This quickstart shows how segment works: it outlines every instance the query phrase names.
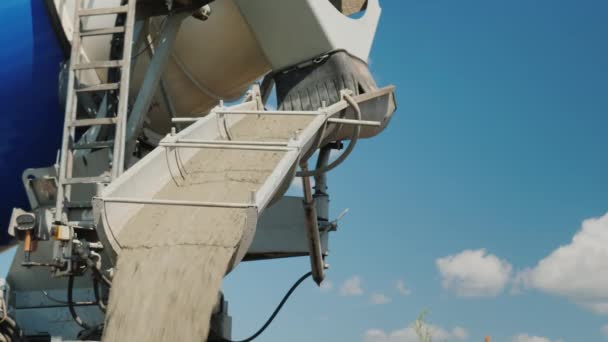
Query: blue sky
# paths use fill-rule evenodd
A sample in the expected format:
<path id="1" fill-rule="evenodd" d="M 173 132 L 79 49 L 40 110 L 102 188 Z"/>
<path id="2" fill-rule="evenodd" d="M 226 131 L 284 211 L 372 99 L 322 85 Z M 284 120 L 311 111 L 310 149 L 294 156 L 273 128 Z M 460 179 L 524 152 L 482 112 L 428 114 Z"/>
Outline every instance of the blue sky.
<path id="1" fill-rule="evenodd" d="M 372 69 L 380 85 L 396 84 L 399 108 L 391 125 L 380 137 L 362 143 L 342 168 L 329 175 L 333 215 L 347 207 L 351 209 L 331 241 L 329 280 L 334 288 L 322 293 L 309 281 L 295 295 L 261 341 L 364 341 L 371 328 L 389 334 L 406 328 L 424 308 L 429 311 L 428 321 L 445 330 L 448 341 L 460 341 L 456 326 L 466 330 L 469 341 L 481 341 L 488 334 L 496 341 L 608 341 L 601 330 L 608 318 L 590 307 L 608 297 L 608 278 L 608 225 L 603 221 L 590 226 L 598 242 L 606 242 L 584 260 L 589 245 L 571 245 L 565 256 L 548 257 L 560 246 L 569 245 L 585 219 L 603 216 L 608 210 L 608 163 L 606 156 L 608 121 L 608 45 L 607 1 L 512 1 L 382 0 L 383 11 L 372 58 Z M 307 259 L 242 264 L 224 284 L 234 318 L 234 337 L 246 337 L 261 325 L 290 284 L 309 268 Z M 339 295 L 345 280 L 360 277 L 362 295 Z M 370 302 L 373 293 L 390 297 L 390 302 L 377 306 Z M 399 279 L 412 291 L 404 297 L 395 287 Z M 407 337 L 379 338 L 373 341 L 408 341 Z M 436 260 L 450 256 L 445 262 L 442 274 Z M 587 281 L 600 286 L 595 292 L 584 285 Z M 558 272 L 547 279 L 547 269 Z M 584 284 L 568 287 L 577 279 Z M 535 267 L 544 258 L 546 267 Z"/>
<path id="2" fill-rule="evenodd" d="M 608 341 L 601 328 L 608 324 L 608 266 L 608 219 L 587 222 L 581 232 L 582 221 L 608 213 L 608 162 L 606 155 L 608 120 L 608 44 L 608 1 L 524 0 L 500 1 L 474 0 L 383 0 L 384 10 L 372 56 L 372 69 L 380 85 L 396 84 L 399 108 L 389 128 L 379 137 L 362 143 L 342 167 L 329 175 L 333 215 L 350 208 L 337 233 L 332 236 L 327 288 L 321 291 L 311 281 L 304 283 L 260 340 L 271 342 L 347 341 L 378 342 L 409 342 L 407 327 L 425 308 L 439 338 L 451 341 L 482 341 L 485 334 L 500 342 Z M 263 323 L 292 282 L 310 268 L 307 258 L 280 261 L 244 263 L 227 278 L 224 290 L 234 319 L 234 338 L 247 337 Z M 402 281 L 409 291 L 397 290 L 397 281 Z M 6 269 L 8 257 L 3 254 L 0 263 Z"/>

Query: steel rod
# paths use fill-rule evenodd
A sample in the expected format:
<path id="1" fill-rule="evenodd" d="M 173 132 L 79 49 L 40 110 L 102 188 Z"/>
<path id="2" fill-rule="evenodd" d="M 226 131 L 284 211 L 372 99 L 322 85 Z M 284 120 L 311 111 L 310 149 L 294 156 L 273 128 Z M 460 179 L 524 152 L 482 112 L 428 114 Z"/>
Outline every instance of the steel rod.
<path id="1" fill-rule="evenodd" d="M 213 114 L 214 113 L 222 115 L 230 114 L 241 115 L 278 115 L 286 116 L 284 115 L 303 116 L 313 116 L 322 115 L 323 113 L 316 111 L 258 111 L 250 110 L 252 111 L 232 110 L 215 110 L 209 114 Z M 182 123 L 195 122 L 203 118 L 204 117 L 192 117 L 188 118 L 182 117 L 172 118 L 172 122 L 177 123 Z"/>
<path id="2" fill-rule="evenodd" d="M 113 152 L 112 179 L 118 178 L 124 171 L 125 166 L 127 135 L 127 128 L 129 104 L 128 97 L 130 84 L 131 70 L 132 49 L 134 30 L 136 6 L 136 1 L 131 0 L 126 7 L 127 13 L 125 24 L 125 31 L 123 45 L 122 68 L 120 72 L 120 83 L 118 107 L 116 111 L 117 120 L 115 130 L 115 142 Z"/>
<path id="3" fill-rule="evenodd" d="M 195 148 L 216 149 L 239 150 L 269 151 L 285 152 L 293 150 L 295 148 L 283 146 L 256 146 L 242 145 L 216 144 L 194 143 L 183 143 L 179 142 L 175 143 L 161 142 L 159 146 L 167 147 L 182 148 Z"/>
<path id="4" fill-rule="evenodd" d="M 182 123 L 195 122 L 201 119 L 206 118 L 204 117 L 194 117 L 190 118 L 176 117 L 178 118 L 173 118 L 170 120 L 174 123 Z"/>
<path id="5" fill-rule="evenodd" d="M 304 197 L 303 201 L 306 220 L 306 224 L 309 250 L 310 256 L 311 268 L 314 280 L 319 286 L 323 281 L 325 276 L 324 274 L 325 264 L 323 259 L 320 236 L 317 219 L 317 213 L 311 187 L 310 177 L 306 176 L 302 178 Z M 302 166 L 302 171 L 307 171 L 307 166 L 306 164 Z"/>
<path id="6" fill-rule="evenodd" d="M 127 157 L 131 156 L 135 148 L 135 142 L 139 136 L 143 127 L 146 116 L 152 103 L 160 82 L 162 74 L 171 56 L 171 52 L 183 20 L 188 17 L 188 13 L 179 13 L 168 17 L 160 35 L 159 42 L 155 48 L 155 53 L 148 66 L 141 86 L 130 113 L 127 123 L 125 133 L 125 152 L 121 161 L 125 162 Z"/>
<path id="7" fill-rule="evenodd" d="M 381 122 L 373 121 L 356 120 L 352 119 L 331 118 L 327 120 L 330 123 L 337 123 L 350 125 L 371 126 L 375 127 L 379 127 L 383 124 Z"/>
<path id="8" fill-rule="evenodd" d="M 258 141 L 249 141 L 227 140 L 205 140 L 185 139 L 181 139 L 176 142 L 181 143 L 185 143 L 208 144 L 212 144 L 217 145 L 215 144 L 226 145 L 245 145 L 266 146 L 288 146 L 288 142 Z"/>
<path id="9" fill-rule="evenodd" d="M 252 203 L 241 203 L 219 202 L 211 202 L 189 201 L 176 200 L 154 199 L 127 198 L 119 197 L 111 197 L 109 198 L 99 198 L 103 201 L 107 203 L 141 204 L 159 205 L 178 206 L 200 207 L 223 208 L 251 208 L 256 206 Z"/>
<path id="10" fill-rule="evenodd" d="M 227 114 L 250 115 L 303 115 L 314 116 L 324 114 L 319 111 L 275 111 L 253 110 L 214 110 L 215 113 L 220 114 Z"/>

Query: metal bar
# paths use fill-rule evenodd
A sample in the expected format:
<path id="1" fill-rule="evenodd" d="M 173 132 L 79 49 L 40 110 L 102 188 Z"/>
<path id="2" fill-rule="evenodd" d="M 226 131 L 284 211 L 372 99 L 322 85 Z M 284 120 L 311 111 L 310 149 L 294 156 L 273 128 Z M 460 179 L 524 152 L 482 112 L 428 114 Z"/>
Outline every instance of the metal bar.
<path id="1" fill-rule="evenodd" d="M 60 183 L 63 184 L 69 185 L 74 184 L 88 184 L 105 183 L 109 183 L 110 181 L 109 177 L 105 176 L 100 176 L 96 177 L 84 177 L 66 178 L 61 180 Z"/>
<path id="2" fill-rule="evenodd" d="M 296 115 L 300 116 L 304 115 L 313 116 L 324 114 L 319 111 L 275 111 L 253 110 L 214 110 L 215 113 L 220 114 L 228 114 L 251 115 Z"/>
<path id="3" fill-rule="evenodd" d="M 105 28 L 97 29 L 83 30 L 81 33 L 81 37 L 93 36 L 106 35 L 120 33 L 124 33 L 125 31 L 125 27 L 123 26 L 116 26 L 118 27 Z"/>
<path id="4" fill-rule="evenodd" d="M 178 118 L 173 118 L 170 120 L 174 123 L 182 123 L 195 122 L 201 119 L 205 118 L 206 117 L 202 117 L 184 118 L 180 117 Z"/>
<path id="5" fill-rule="evenodd" d="M 64 127 L 62 140 L 60 160 L 58 176 L 61 179 L 71 177 L 71 170 L 68 173 L 68 167 L 71 169 L 72 163 L 68 155 L 73 156 L 69 148 L 69 144 L 73 139 L 75 131 L 70 123 L 76 118 L 77 101 L 77 97 L 74 91 L 75 85 L 75 71 L 71 66 L 68 71 L 68 77 L 66 106 L 64 118 Z M 70 58 L 70 64 L 73 65 L 79 62 L 80 48 L 80 19 L 78 15 L 81 8 L 81 2 L 76 0 L 73 22 L 74 33 L 72 39 L 72 46 Z M 70 191 L 69 187 L 65 188 L 63 184 L 59 184 L 57 191 L 55 221 L 61 222 L 63 217 L 64 202 L 67 191 L 68 197 Z"/>
<path id="6" fill-rule="evenodd" d="M 188 17 L 189 13 L 179 13 L 168 17 L 159 38 L 159 42 L 156 47 L 154 56 L 151 60 L 147 70 L 141 87 L 129 116 L 125 134 L 126 156 L 131 155 L 134 149 L 134 143 L 142 129 L 145 117 L 148 111 L 158 87 L 163 72 L 170 57 L 171 51 L 183 19 Z M 128 92 L 128 87 L 125 88 Z"/>
<path id="7" fill-rule="evenodd" d="M 69 126 L 74 127 L 90 126 L 99 125 L 109 125 L 116 124 L 116 118 L 112 117 L 108 118 L 99 118 L 85 119 L 81 119 L 75 120 L 69 123 Z"/>
<path id="8" fill-rule="evenodd" d="M 294 147 L 278 146 L 260 146 L 242 145 L 214 144 L 192 143 L 179 143 L 181 142 L 174 143 L 162 142 L 158 145 L 163 147 L 186 148 L 216 149 L 237 150 L 269 151 L 283 152 L 294 150 Z"/>
<path id="9" fill-rule="evenodd" d="M 244 145 L 267 146 L 283 146 L 287 147 L 289 143 L 285 142 L 259 141 L 249 141 L 227 140 L 205 140 L 185 139 L 181 139 L 176 142 L 181 143 L 188 143 L 211 144 L 235 145 Z"/>
<path id="10" fill-rule="evenodd" d="M 371 126 L 375 127 L 379 127 L 383 124 L 381 122 L 373 121 L 356 120 L 350 119 L 331 118 L 327 120 L 327 121 L 331 123 L 337 123 L 351 125 Z"/>
<path id="11" fill-rule="evenodd" d="M 81 142 L 77 143 L 72 146 L 72 149 L 77 150 L 95 149 L 102 148 L 106 148 L 113 147 L 115 141 L 111 140 L 106 141 L 85 142 Z"/>
<path id="12" fill-rule="evenodd" d="M 325 224 L 329 224 L 329 196 L 327 192 L 328 189 L 327 184 L 327 173 L 322 173 L 314 177 L 315 183 L 313 197 L 317 214 L 318 221 L 324 222 Z M 330 146 L 325 146 L 319 150 L 319 153 L 315 169 L 322 169 L 328 166 L 332 149 Z M 325 227 L 321 227 L 322 230 Z"/>
<path id="13" fill-rule="evenodd" d="M 71 202 L 67 202 L 64 204 L 66 208 L 71 209 L 75 208 L 78 209 L 87 208 L 91 208 L 92 206 L 91 202 L 89 201 L 69 201 Z"/>
<path id="14" fill-rule="evenodd" d="M 107 203 L 141 204 L 157 205 L 180 206 L 200 207 L 223 208 L 243 208 L 243 209 L 255 207 L 255 203 L 241 203 L 219 202 L 210 202 L 188 201 L 175 200 L 153 199 L 126 198 L 118 197 L 112 197 L 110 198 L 99 198 L 103 201 Z"/>
<path id="15" fill-rule="evenodd" d="M 90 16 L 103 15 L 114 14 L 127 13 L 129 10 L 129 6 L 131 5 L 126 5 L 117 7 L 100 8 L 82 9 L 77 12 L 77 14 L 76 18 L 82 17 L 85 16 Z"/>
<path id="16" fill-rule="evenodd" d="M 94 225 L 94 221 L 92 220 L 82 220 L 80 221 L 68 221 L 68 225 L 70 226 L 83 227 L 89 227 Z"/>
<path id="17" fill-rule="evenodd" d="M 78 141 L 78 143 L 90 142 L 98 140 L 99 136 L 102 126 L 99 125 L 95 126 L 89 127 L 86 132 L 82 135 Z M 103 98 L 99 106 L 96 116 L 98 118 L 106 117 L 108 107 L 107 109 L 108 94 L 104 94 Z M 76 157 L 81 156 L 87 151 L 84 150 L 79 150 L 74 152 Z"/>
<path id="18" fill-rule="evenodd" d="M 107 83 L 105 84 L 101 84 L 89 86 L 81 87 L 83 88 L 76 89 L 76 92 L 87 92 L 102 91 L 106 91 L 115 90 L 119 89 L 119 83 Z"/>
<path id="19" fill-rule="evenodd" d="M 317 214 L 310 183 L 310 177 L 302 177 L 304 196 L 303 202 L 306 220 L 308 242 L 311 266 L 314 281 L 319 285 L 321 284 L 325 277 L 324 272 L 325 264 L 323 259 L 320 236 L 317 219 Z M 306 164 L 302 166 L 302 170 L 306 172 L 307 170 L 307 165 Z"/>
<path id="20" fill-rule="evenodd" d="M 122 67 L 123 61 L 121 60 L 112 60 L 108 61 L 97 61 L 85 63 L 74 64 L 71 69 L 78 70 L 88 69 L 109 68 L 115 68 Z"/>
<path id="21" fill-rule="evenodd" d="M 169 112 L 170 119 L 176 117 L 177 113 L 173 102 L 168 92 L 168 88 L 166 84 L 165 80 L 163 76 L 161 76 L 159 83 L 161 94 L 166 105 L 167 109 Z M 148 48 L 148 53 L 150 58 L 153 58 L 155 51 L 155 44 L 153 39 L 150 34 L 146 34 L 144 38 L 146 40 Z"/>
<path id="22" fill-rule="evenodd" d="M 65 308 L 69 307 L 66 305 L 59 304 L 55 305 L 47 305 L 25 306 L 16 306 L 15 309 L 18 310 L 31 310 L 48 309 L 55 308 L 53 309 L 61 308 Z M 96 306 L 99 304 L 95 303 L 73 303 L 75 304 L 71 304 L 76 307 L 92 306 Z"/>
<path id="23" fill-rule="evenodd" d="M 117 122 L 115 134 L 115 141 L 113 153 L 112 179 L 116 179 L 123 173 L 126 156 L 126 149 L 125 144 L 127 143 L 126 134 L 127 127 L 128 107 L 129 103 L 128 98 L 130 84 L 131 68 L 134 33 L 135 18 L 136 10 L 136 0 L 129 0 L 127 7 L 127 17 L 124 25 L 125 31 L 123 46 L 123 55 L 119 95 L 119 102 L 117 110 Z"/>
<path id="24" fill-rule="evenodd" d="M 269 115 L 286 116 L 290 115 L 297 116 L 315 116 L 325 114 L 318 111 L 269 111 L 253 110 L 249 111 L 235 110 L 215 110 L 211 112 L 221 115 L 231 114 L 240 115 Z M 177 118 L 172 118 L 172 122 L 177 123 L 182 123 L 195 122 L 205 117 L 193 117 L 189 118 L 179 117 Z"/>

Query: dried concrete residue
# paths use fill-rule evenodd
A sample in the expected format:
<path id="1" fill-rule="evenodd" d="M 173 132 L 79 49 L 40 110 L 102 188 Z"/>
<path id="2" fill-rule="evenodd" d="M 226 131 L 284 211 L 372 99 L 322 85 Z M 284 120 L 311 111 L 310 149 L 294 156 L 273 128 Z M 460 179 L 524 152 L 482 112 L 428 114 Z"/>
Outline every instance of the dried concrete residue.
<path id="1" fill-rule="evenodd" d="M 117 271 L 113 281 L 103 341 L 166 341 L 197 342 L 206 341 L 211 313 L 216 301 L 223 277 L 228 270 L 233 255 L 241 239 L 248 220 L 247 209 L 205 208 L 145 205 L 117 237 L 123 248 L 116 267 Z M 233 202 L 250 202 L 251 192 L 259 189 L 285 152 L 225 150 L 206 149 L 199 152 L 185 167 L 187 177 L 185 185 L 168 184 L 154 197 L 164 199 Z M 286 140 L 309 123 L 311 119 L 300 117 L 247 117 L 231 129 L 235 140 Z"/>

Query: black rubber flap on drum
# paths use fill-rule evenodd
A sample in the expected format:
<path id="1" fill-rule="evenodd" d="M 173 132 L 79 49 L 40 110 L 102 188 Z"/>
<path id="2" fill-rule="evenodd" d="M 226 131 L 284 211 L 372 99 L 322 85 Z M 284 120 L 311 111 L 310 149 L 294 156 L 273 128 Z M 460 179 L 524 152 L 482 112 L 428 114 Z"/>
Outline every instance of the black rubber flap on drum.
<path id="1" fill-rule="evenodd" d="M 377 86 L 369 70 L 367 64 L 343 51 L 339 51 L 324 58 L 319 58 L 314 62 L 282 72 L 275 74 L 274 79 L 276 84 L 277 98 L 278 105 L 280 110 L 316 110 L 322 107 L 323 100 L 328 106 L 341 100 L 339 91 L 346 89 L 352 90 L 355 96 L 377 89 Z"/>

